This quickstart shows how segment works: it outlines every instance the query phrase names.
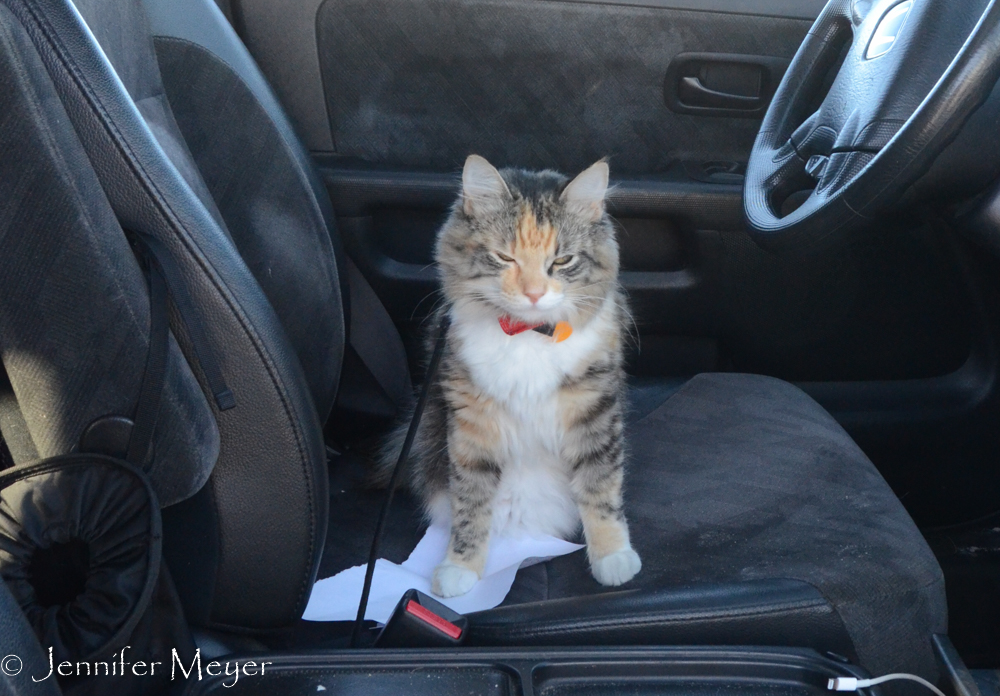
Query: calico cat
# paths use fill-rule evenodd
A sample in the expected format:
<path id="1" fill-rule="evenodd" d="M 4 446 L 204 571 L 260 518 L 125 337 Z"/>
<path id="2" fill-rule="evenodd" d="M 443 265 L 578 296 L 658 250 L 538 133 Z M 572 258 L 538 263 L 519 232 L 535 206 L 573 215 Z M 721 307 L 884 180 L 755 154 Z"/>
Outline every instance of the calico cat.
<path id="1" fill-rule="evenodd" d="M 570 537 L 582 522 L 592 574 L 603 585 L 619 585 L 630 580 L 642 566 L 632 546 L 622 504 L 624 391 L 623 344 L 627 308 L 617 280 L 619 260 L 613 225 L 604 209 L 609 167 L 600 160 L 571 181 L 553 171 L 498 170 L 481 157 L 472 154 L 464 165 L 461 194 L 438 236 L 436 251 L 445 301 L 430 326 L 436 327 L 444 311 L 451 317 L 444 356 L 411 452 L 409 480 L 433 520 L 451 521 L 450 541 L 446 558 L 433 572 L 432 591 L 443 598 L 467 593 L 483 574 L 491 532 L 509 531 Z M 379 470 L 386 481 L 407 430 L 404 422 L 383 447 Z"/>

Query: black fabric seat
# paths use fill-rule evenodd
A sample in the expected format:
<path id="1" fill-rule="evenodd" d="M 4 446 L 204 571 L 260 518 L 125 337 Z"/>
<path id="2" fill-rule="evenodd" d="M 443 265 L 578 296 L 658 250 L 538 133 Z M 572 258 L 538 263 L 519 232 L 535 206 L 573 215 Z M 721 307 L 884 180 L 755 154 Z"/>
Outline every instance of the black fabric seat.
<path id="1" fill-rule="evenodd" d="M 354 554 L 367 545 L 379 494 L 364 493 L 348 461 L 333 461 L 330 487 L 321 425 L 337 393 L 344 347 L 342 281 L 332 211 L 310 163 L 248 54 L 211 0 L 79 0 L 82 19 L 66 0 L 0 0 L 24 28 L 7 27 L 32 41 L 121 226 L 161 240 L 182 268 L 196 302 L 212 319 L 207 329 L 238 407 L 216 415 L 220 437 L 219 458 L 208 484 L 195 496 L 164 511 L 168 563 L 193 622 L 218 628 L 267 629 L 289 625 L 302 613 L 313 579 L 359 562 Z M 505 606 L 472 617 L 471 642 L 499 644 L 664 643 L 795 644 L 854 655 L 872 671 L 908 669 L 933 679 L 930 634 L 947 626 L 941 573 L 916 528 L 873 466 L 829 415 L 796 388 L 771 379 L 741 375 L 698 376 L 666 399 L 673 387 L 635 389 L 636 414 L 628 434 L 632 455 L 626 506 L 644 570 L 627 589 L 612 591 L 595 585 L 579 553 L 523 571 Z M 386 554 L 406 554 L 417 530 L 412 507 L 400 507 Z M 180 330 L 178 343 L 187 356 L 191 349 Z"/>
<path id="2" fill-rule="evenodd" d="M 770 644 L 802 644 L 851 656 L 875 673 L 901 670 L 919 672 L 935 662 L 927 636 L 947 629 L 944 578 L 935 558 L 906 511 L 870 461 L 832 417 L 801 390 L 773 378 L 732 374 L 708 374 L 695 377 L 653 412 L 630 424 L 628 435 L 631 459 L 624 502 L 644 569 L 625 591 L 608 593 L 588 574 L 583 554 L 561 557 L 523 573 L 510 600 L 539 604 L 510 607 L 482 615 L 473 625 L 481 642 L 510 642 L 530 624 L 533 641 L 604 642 L 610 634 L 647 643 L 683 643 L 688 635 L 724 644 L 745 631 Z M 551 600 L 573 603 L 595 622 L 567 622 L 567 616 L 583 617 L 568 605 L 559 610 Z M 590 607 L 578 598 L 601 593 L 603 604 Z M 606 626 L 607 616 L 616 616 L 616 627 Z"/>
<path id="3" fill-rule="evenodd" d="M 593 580 L 582 551 L 521 570 L 503 606 L 471 616 L 470 642 L 484 645 L 565 644 L 732 644 L 802 645 L 847 656 L 876 672 L 906 670 L 922 673 L 935 664 L 928 637 L 947 628 L 944 580 L 934 556 L 894 494 L 864 454 L 828 413 L 796 387 L 775 379 L 754 375 L 704 374 L 684 384 L 634 388 L 628 436 L 630 463 L 626 480 L 626 512 L 644 569 L 624 588 L 610 591 Z M 362 474 L 358 468 L 332 480 L 332 521 L 321 576 L 364 562 L 374 517 L 378 496 L 356 498 Z M 403 497 L 390 523 L 391 539 L 384 548 L 391 561 L 404 561 L 420 536 L 420 512 L 414 499 Z"/>

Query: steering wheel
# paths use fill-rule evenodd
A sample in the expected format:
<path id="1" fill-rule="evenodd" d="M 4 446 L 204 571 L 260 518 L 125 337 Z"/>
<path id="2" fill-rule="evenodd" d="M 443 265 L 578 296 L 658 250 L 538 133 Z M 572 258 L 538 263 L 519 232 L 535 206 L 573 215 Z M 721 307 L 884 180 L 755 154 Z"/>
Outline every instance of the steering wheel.
<path id="1" fill-rule="evenodd" d="M 1000 76 L 1000 0 L 831 0 L 812 26 L 775 93 L 753 147 L 745 178 L 744 209 L 750 233 L 761 246 L 780 252 L 805 253 L 845 239 L 865 221 L 890 208 L 931 165 L 989 95 Z"/>

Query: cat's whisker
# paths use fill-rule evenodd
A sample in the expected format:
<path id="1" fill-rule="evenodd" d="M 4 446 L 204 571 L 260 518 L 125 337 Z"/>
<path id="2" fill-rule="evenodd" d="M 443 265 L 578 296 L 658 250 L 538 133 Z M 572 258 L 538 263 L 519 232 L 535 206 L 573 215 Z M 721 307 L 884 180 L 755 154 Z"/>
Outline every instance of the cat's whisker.
<path id="1" fill-rule="evenodd" d="M 628 336 L 632 339 L 637 350 L 640 350 L 640 335 L 639 330 L 634 318 L 633 314 L 625 303 L 620 302 L 618 308 L 622 315 L 624 325 Z M 630 323 L 631 328 L 627 328 Z"/>
<path id="2" fill-rule="evenodd" d="M 574 309 L 587 309 L 593 311 L 598 311 L 603 305 L 603 301 L 599 302 L 590 303 L 586 302 L 576 302 L 570 303 Z"/>
<path id="3" fill-rule="evenodd" d="M 581 286 L 574 287 L 573 290 L 578 292 L 589 288 L 601 285 L 606 285 L 608 281 L 604 280 L 605 281 L 597 281 Z"/>
<path id="4" fill-rule="evenodd" d="M 427 316 L 433 316 L 436 310 L 441 303 L 445 301 L 444 292 L 444 288 L 438 288 L 423 296 L 414 308 L 409 318 L 411 322 L 415 317 L 421 305 L 427 300 L 438 294 L 440 297 L 431 308 L 431 309 Z"/>

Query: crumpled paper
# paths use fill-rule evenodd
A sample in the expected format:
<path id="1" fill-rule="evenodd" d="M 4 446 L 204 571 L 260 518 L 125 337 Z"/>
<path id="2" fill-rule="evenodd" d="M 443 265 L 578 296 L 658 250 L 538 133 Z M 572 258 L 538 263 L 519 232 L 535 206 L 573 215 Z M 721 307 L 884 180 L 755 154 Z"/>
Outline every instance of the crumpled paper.
<path id="1" fill-rule="evenodd" d="M 582 549 L 582 545 L 549 536 L 537 537 L 493 536 L 483 578 L 465 595 L 446 599 L 434 598 L 458 613 L 465 614 L 497 607 L 508 594 L 519 568 Z M 406 561 L 399 565 L 383 559 L 377 559 L 365 619 L 385 623 L 404 593 L 412 588 L 433 596 L 430 590 L 432 571 L 445 558 L 449 537 L 449 528 L 432 524 Z M 313 621 L 342 621 L 355 619 L 363 585 L 366 566 L 360 565 L 345 570 L 334 576 L 316 582 L 302 619 Z"/>

